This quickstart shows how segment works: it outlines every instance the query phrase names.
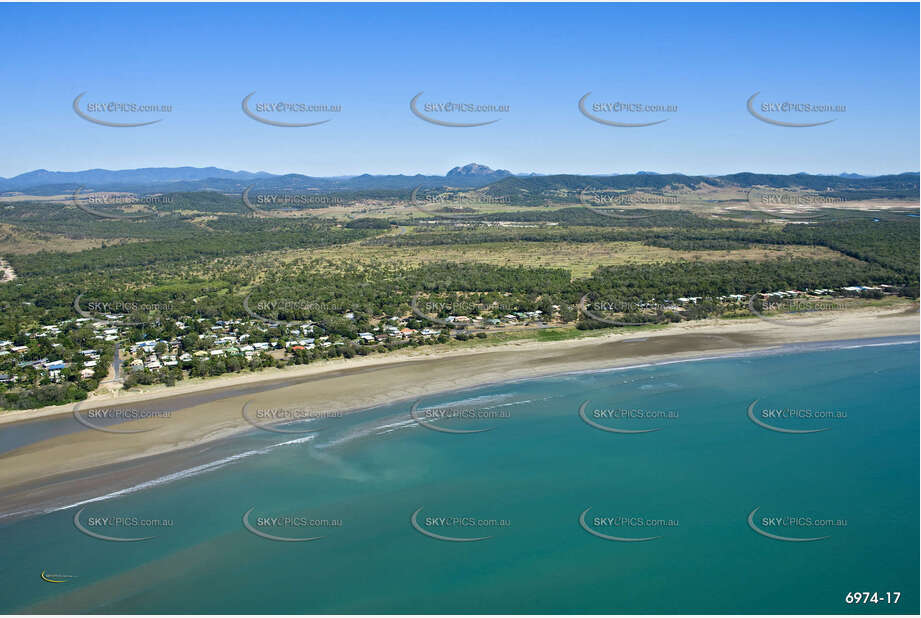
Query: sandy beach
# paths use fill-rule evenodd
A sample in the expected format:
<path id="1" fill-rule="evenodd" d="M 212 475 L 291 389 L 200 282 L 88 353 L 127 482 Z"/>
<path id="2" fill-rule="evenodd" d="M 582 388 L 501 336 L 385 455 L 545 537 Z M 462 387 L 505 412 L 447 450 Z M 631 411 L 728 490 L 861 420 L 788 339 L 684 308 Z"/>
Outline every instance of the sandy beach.
<path id="1" fill-rule="evenodd" d="M 920 333 L 917 309 L 902 308 L 862 310 L 836 316 L 825 322 L 813 315 L 796 318 L 803 326 L 785 325 L 758 320 L 706 320 L 678 324 L 652 331 L 614 332 L 595 337 L 557 342 L 531 341 L 447 352 L 436 348 L 420 348 L 393 354 L 327 362 L 205 381 L 151 392 L 93 399 L 80 405 L 82 411 L 98 407 L 152 407 L 169 412 L 168 416 L 119 423 L 118 431 L 148 429 L 141 433 L 110 433 L 85 429 L 32 443 L 0 455 L 0 493 L 7 513 L 67 499 L 96 495 L 190 465 L 213 442 L 253 428 L 240 413 L 246 401 L 261 408 L 303 408 L 318 412 L 352 412 L 396 402 L 410 402 L 436 393 L 518 379 L 690 358 L 709 357 L 767 349 L 785 344 L 912 335 Z M 7 412 L 0 415 L 0 424 L 17 423 L 36 418 L 52 419 L 74 413 L 72 404 L 35 411 Z"/>

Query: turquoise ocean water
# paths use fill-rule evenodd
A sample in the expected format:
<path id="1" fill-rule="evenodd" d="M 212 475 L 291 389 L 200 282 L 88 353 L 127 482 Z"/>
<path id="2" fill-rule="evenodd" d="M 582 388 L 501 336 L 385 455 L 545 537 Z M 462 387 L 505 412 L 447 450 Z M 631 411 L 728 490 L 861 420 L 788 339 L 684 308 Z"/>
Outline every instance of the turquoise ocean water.
<path id="1" fill-rule="evenodd" d="M 258 429 L 213 449 L 214 464 L 110 498 L 0 525 L 0 612 L 311 613 L 736 613 L 917 613 L 919 609 L 919 345 L 916 337 L 793 347 L 772 353 L 535 379 L 434 396 L 419 402 L 417 416 L 435 428 L 490 431 L 461 434 L 428 429 L 412 419 L 406 402 L 352 415 L 283 426 L 285 430 L 316 429 L 311 433 L 280 434 Z M 73 522 L 80 508 L 79 524 L 91 531 L 118 538 L 156 536 L 140 542 L 103 541 L 80 532 Z M 243 514 L 251 510 L 248 521 L 256 531 L 287 538 L 322 537 L 302 542 L 268 540 L 243 527 Z M 846 604 L 848 592 L 878 592 L 879 603 Z M 479 418 L 436 419 L 432 408 L 462 410 Z M 767 425 L 812 433 L 773 431 L 750 420 L 747 409 L 757 399 L 751 414 Z M 581 404 L 587 419 L 604 428 L 650 432 L 621 434 L 592 426 L 579 416 Z M 462 539 L 490 537 L 479 541 L 457 542 L 433 538 L 423 532 Z M 898 604 L 887 603 L 885 593 L 901 593 Z M 133 523 L 134 519 L 162 521 L 158 526 Z M 100 524 L 117 516 L 130 523 Z"/>

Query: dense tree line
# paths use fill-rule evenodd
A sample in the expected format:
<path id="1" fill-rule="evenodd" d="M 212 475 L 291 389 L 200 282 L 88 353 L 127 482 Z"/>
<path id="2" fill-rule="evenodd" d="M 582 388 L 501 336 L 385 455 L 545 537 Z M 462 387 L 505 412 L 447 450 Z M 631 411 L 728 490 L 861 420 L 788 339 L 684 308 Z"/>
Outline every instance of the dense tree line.
<path id="1" fill-rule="evenodd" d="M 599 267 L 583 285 L 586 290 L 608 297 L 642 300 L 654 299 L 672 299 L 682 296 L 720 296 L 795 289 L 834 288 L 857 285 L 873 285 L 883 283 L 908 283 L 908 278 L 882 266 L 847 260 L 781 259 L 762 261 L 731 260 L 716 262 L 679 262 Z"/>
<path id="2" fill-rule="evenodd" d="M 631 190 L 658 191 L 677 188 L 698 189 L 702 184 L 734 188 L 762 186 L 774 188 L 793 188 L 817 191 L 834 190 L 867 190 L 912 191 L 917 198 L 919 187 L 919 175 L 915 173 L 864 178 L 803 174 L 785 175 L 746 173 L 738 173 L 716 177 L 675 174 L 626 174 L 611 176 L 555 175 L 524 177 L 508 177 L 492 183 L 485 188 L 488 193 L 495 196 L 513 196 L 520 199 L 529 196 L 579 192 L 585 189 Z"/>
<path id="3" fill-rule="evenodd" d="M 288 320 L 308 319 L 324 323 L 331 331 L 350 336 L 373 315 L 407 313 L 412 294 L 448 291 L 507 294 L 522 307 L 544 296 L 566 296 L 570 303 L 582 287 L 638 296 L 726 294 L 795 287 L 830 287 L 883 282 L 917 287 L 919 231 L 917 218 L 862 219 L 782 226 L 704 217 L 685 211 L 671 211 L 644 219 L 622 220 L 601 216 L 583 207 L 550 211 L 527 211 L 489 215 L 504 220 L 556 222 L 560 225 L 520 228 L 488 226 L 422 226 L 400 236 L 387 233 L 388 223 L 362 218 L 344 227 L 322 219 L 282 219 L 221 215 L 194 222 L 178 219 L 155 223 L 98 220 L 71 212 L 62 221 L 75 223 L 74 234 L 96 236 L 99 229 L 109 226 L 130 231 L 130 243 L 70 253 L 52 252 L 6 256 L 21 277 L 0 287 L 0 338 L 10 338 L 31 327 L 75 317 L 74 299 L 84 293 L 84 301 L 111 302 L 128 300 L 142 304 L 170 304 L 149 318 L 174 318 L 185 316 L 246 318 L 242 300 L 250 295 L 252 305 L 280 300 L 304 301 L 270 306 L 266 318 Z M 674 263 L 623 267 L 616 271 L 601 269 L 586 281 L 571 283 L 571 273 L 565 269 L 512 267 L 475 263 L 438 263 L 410 269 L 387 263 L 330 263 L 314 260 L 274 263 L 264 252 L 276 250 L 321 248 L 356 242 L 402 247 L 521 242 L 601 242 L 632 241 L 684 251 L 729 250 L 758 245 L 825 246 L 855 260 L 782 260 L 765 262 L 723 261 L 718 264 Z M 30 214 L 14 206 L 16 225 L 40 225 L 45 210 Z M 357 311 L 355 321 L 345 321 L 342 312 Z M 4 207 L 0 221 L 12 212 Z"/>
<path id="4" fill-rule="evenodd" d="M 203 230 L 181 239 L 138 242 L 72 253 L 46 252 L 10 256 L 9 261 L 17 272 L 25 276 L 87 272 L 98 272 L 102 270 L 219 258 L 242 254 L 296 248 L 320 247 L 351 242 L 367 237 L 373 231 L 346 229 L 331 225 L 311 222 L 290 223 L 267 220 L 254 222 L 249 228 L 241 230 L 237 221 L 232 222 L 232 231 L 227 231 L 228 218 L 219 218 L 211 230 Z"/>

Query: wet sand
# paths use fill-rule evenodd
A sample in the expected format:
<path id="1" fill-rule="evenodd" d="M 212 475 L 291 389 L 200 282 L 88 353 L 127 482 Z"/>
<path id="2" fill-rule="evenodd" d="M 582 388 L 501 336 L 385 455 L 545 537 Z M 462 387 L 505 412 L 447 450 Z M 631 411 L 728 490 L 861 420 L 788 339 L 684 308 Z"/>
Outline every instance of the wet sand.
<path id="1" fill-rule="evenodd" d="M 82 404 L 82 411 L 102 404 L 113 407 L 153 408 L 170 412 L 169 416 L 119 423 L 118 430 L 149 430 L 142 433 L 115 434 L 87 429 L 35 442 L 0 455 L 0 495 L 4 514 L 97 496 L 207 461 L 226 438 L 253 428 L 241 415 L 242 406 L 251 399 L 258 408 L 305 408 L 315 412 L 351 412 L 397 402 L 410 402 L 433 394 L 517 379 L 762 350 L 786 344 L 919 334 L 919 314 L 901 307 L 895 310 L 866 310 L 841 315 L 823 323 L 816 317 L 795 318 L 805 326 L 782 325 L 758 320 L 710 320 L 679 324 L 651 332 L 612 333 L 592 338 L 557 342 L 522 342 L 467 350 L 441 351 L 422 347 L 407 353 L 333 361 L 224 379 Z M 15 412 L 0 417 L 0 422 L 20 422 L 36 412 Z M 40 416 L 72 414 L 73 406 L 41 411 Z"/>

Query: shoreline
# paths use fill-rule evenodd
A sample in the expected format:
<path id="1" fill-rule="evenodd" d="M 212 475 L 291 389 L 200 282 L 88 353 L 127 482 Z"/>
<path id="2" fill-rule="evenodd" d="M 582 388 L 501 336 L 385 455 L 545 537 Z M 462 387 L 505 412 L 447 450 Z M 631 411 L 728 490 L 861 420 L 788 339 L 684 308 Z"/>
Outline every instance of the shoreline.
<path id="1" fill-rule="evenodd" d="M 861 311 L 811 328 L 784 327 L 762 321 L 708 320 L 644 332 L 610 333 L 600 336 L 554 342 L 516 342 L 481 348 L 401 356 L 391 355 L 298 367 L 298 372 L 275 371 L 273 375 L 251 374 L 246 381 L 226 380 L 235 384 L 198 383 L 182 394 L 172 389 L 107 400 L 115 403 L 158 402 L 187 398 L 193 404 L 179 408 L 167 419 L 143 419 L 118 424 L 119 428 L 145 429 L 144 433 L 118 434 L 87 430 L 43 439 L 0 455 L 0 493 L 5 505 L 1 520 L 38 514 L 43 506 L 72 504 L 91 495 L 97 497 L 195 465 L 200 457 L 223 441 L 255 428 L 240 413 L 247 401 L 280 408 L 302 407 L 350 413 L 469 388 L 577 372 L 624 369 L 634 366 L 715 358 L 770 350 L 781 346 L 897 336 L 918 336 L 919 322 L 916 312 Z M 72 414 L 72 404 L 64 410 L 47 411 L 41 418 L 51 419 Z M 24 419 L 3 419 L 4 423 L 19 423 Z M 54 462 L 67 462 L 65 468 Z"/>
<path id="2" fill-rule="evenodd" d="M 254 427 L 246 427 L 239 431 L 210 441 L 208 448 L 189 447 L 146 456 L 130 462 L 127 469 L 123 463 L 107 464 L 93 471 L 92 476 L 69 475 L 56 479 L 56 483 L 67 483 L 72 490 L 67 501 L 61 501 L 63 494 L 58 493 L 44 504 L 34 503 L 19 511 L 0 512 L 0 523 L 11 523 L 19 520 L 86 505 L 134 493 L 222 468 L 232 462 L 268 452 L 280 447 L 312 440 L 314 435 L 305 435 L 241 452 L 237 449 L 217 460 L 213 459 L 212 451 L 251 431 Z M 571 375 L 615 371 L 627 371 L 638 368 L 679 363 L 784 354 L 797 346 L 815 346 L 798 352 L 831 350 L 836 348 L 821 345 L 906 337 L 897 335 L 892 337 L 832 340 L 803 343 L 792 343 L 714 355 L 693 354 L 648 361 L 637 365 L 624 364 L 598 369 L 589 369 L 486 383 L 473 387 L 466 386 L 450 391 L 442 391 L 431 395 L 442 396 L 460 393 L 475 388 Z M 910 345 L 916 341 L 887 342 L 859 344 L 855 347 L 883 345 Z M 96 483 L 90 488 L 75 490 L 73 484 L 78 487 L 91 481 Z M 346 415 L 356 412 L 371 412 L 374 408 L 344 411 Z M 388 404 L 410 403 L 414 396 Z M 37 488 L 41 493 L 48 486 Z"/>
<path id="3" fill-rule="evenodd" d="M 266 368 L 258 372 L 237 373 L 214 378 L 196 379 L 170 387 L 159 385 L 144 391 L 132 392 L 116 391 L 90 397 L 80 402 L 20 410 L 0 410 L 0 426 L 49 418 L 71 415 L 76 404 L 85 410 L 105 406 L 153 402 L 188 395 L 221 391 L 243 386 L 286 382 L 330 373 L 386 366 L 394 364 L 490 353 L 501 351 L 575 347 L 592 343 L 645 339 L 711 329 L 761 331 L 766 327 L 788 331 L 801 337 L 783 337 L 783 343 L 833 340 L 833 338 L 810 339 L 802 327 L 789 327 L 755 318 L 740 319 L 708 319 L 670 324 L 656 329 L 644 330 L 617 331 L 558 341 L 539 341 L 531 339 L 458 349 L 440 349 L 436 345 L 348 359 L 325 359 L 305 365 L 293 365 L 282 369 Z M 840 326 L 864 318 L 892 318 L 918 315 L 918 311 L 900 307 L 895 310 L 875 309 L 858 310 L 831 320 L 831 326 Z M 814 317 L 795 317 L 786 321 L 802 320 L 808 324 Z M 816 322 L 817 328 L 827 325 Z M 827 319 L 819 316 L 819 322 Z"/>

